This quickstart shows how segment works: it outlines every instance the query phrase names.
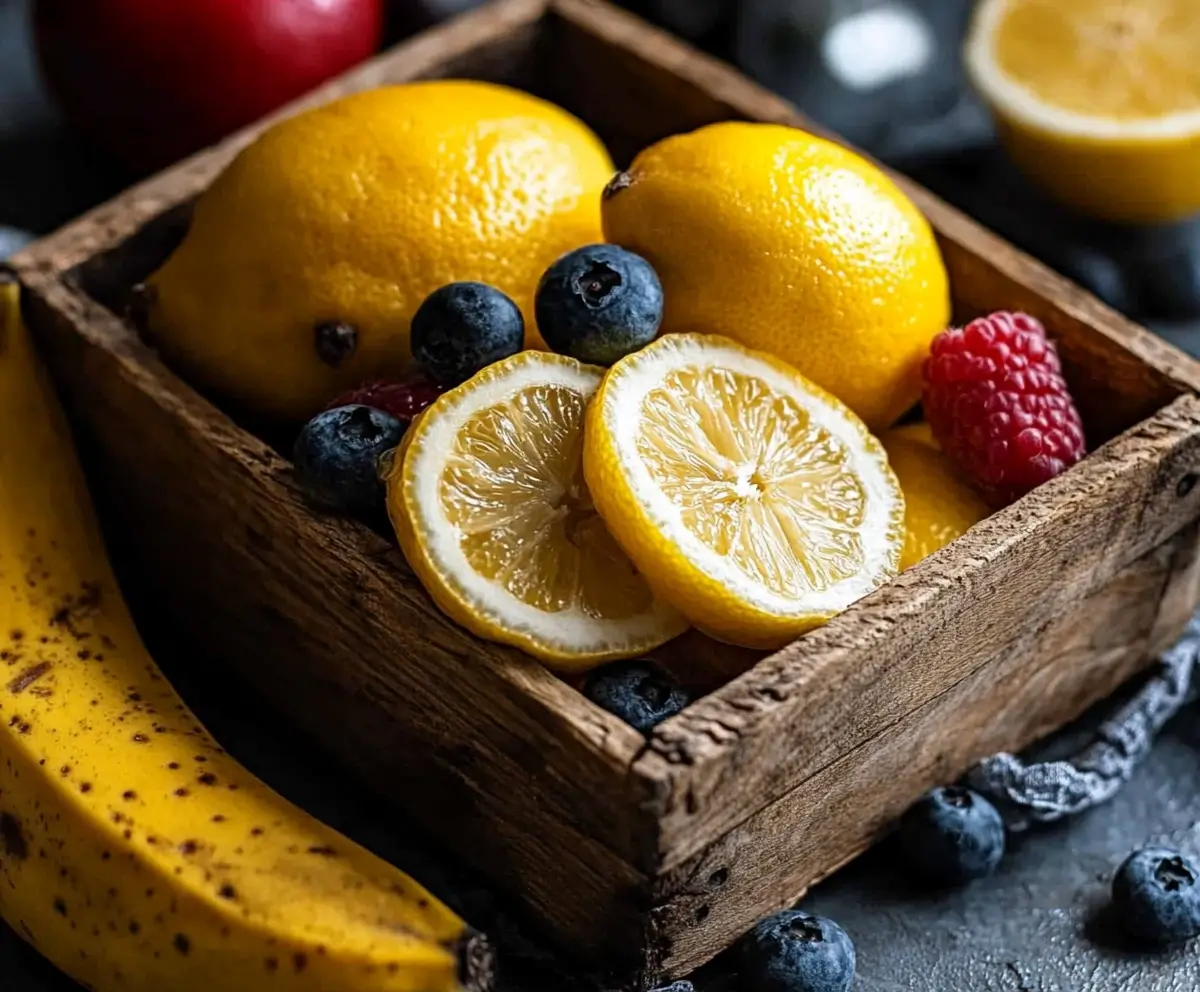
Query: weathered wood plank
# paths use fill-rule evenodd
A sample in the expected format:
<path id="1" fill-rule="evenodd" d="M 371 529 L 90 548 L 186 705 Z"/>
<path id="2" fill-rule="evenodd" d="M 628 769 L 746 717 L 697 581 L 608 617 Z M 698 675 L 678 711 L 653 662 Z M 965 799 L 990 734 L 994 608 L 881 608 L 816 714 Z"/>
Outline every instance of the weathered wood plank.
<path id="1" fill-rule="evenodd" d="M 849 610 L 656 729 L 648 749 L 635 765 L 661 814 L 658 852 L 667 868 L 692 855 L 762 807 L 972 673 L 983 670 L 997 655 L 1030 649 L 1026 633 L 1057 616 L 1082 612 L 1080 600 L 1194 520 L 1200 510 L 1200 487 L 1191 486 L 1200 470 L 1200 400 L 1183 396 L 1163 412 L 1101 449 L 1071 472 L 1042 487 L 1021 502 L 981 523 L 964 537 Z"/>
<path id="2" fill-rule="evenodd" d="M 1114 576 L 1105 586 L 1077 601 L 1073 609 L 1022 627 L 1013 641 L 991 663 L 965 676 L 908 716 L 843 755 L 795 789 L 662 878 L 654 917 L 657 931 L 669 936 L 669 943 L 656 947 L 655 975 L 663 977 L 684 975 L 745 932 L 747 922 L 794 904 L 809 887 L 880 839 L 915 796 L 934 785 L 954 780 L 980 758 L 997 750 L 1014 749 L 1042 737 L 1116 689 L 1175 639 L 1190 616 L 1200 589 L 1200 534 L 1193 523 Z"/>

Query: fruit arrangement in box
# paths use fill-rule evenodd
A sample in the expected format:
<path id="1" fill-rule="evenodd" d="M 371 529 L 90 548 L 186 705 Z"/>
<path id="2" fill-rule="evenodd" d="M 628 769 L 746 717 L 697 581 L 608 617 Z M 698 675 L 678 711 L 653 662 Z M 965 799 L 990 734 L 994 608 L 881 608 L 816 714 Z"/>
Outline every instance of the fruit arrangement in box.
<path id="1" fill-rule="evenodd" d="M 163 600 L 183 629 L 236 663 L 363 779 L 402 801 L 425 789 L 412 814 L 523 901 L 573 953 L 647 982 L 685 974 L 879 837 L 921 793 L 997 750 L 1020 747 L 1111 689 L 1182 626 L 1194 579 L 1191 372 L 1162 354 L 956 215 L 837 145 L 773 124 L 696 125 L 729 116 L 792 120 L 771 98 L 717 65 L 690 66 L 667 38 L 644 40 L 600 4 L 500 4 L 430 43 L 400 50 L 314 99 L 386 80 L 457 73 L 555 81 L 555 97 L 586 115 L 617 149 L 645 148 L 617 171 L 599 138 L 561 109 L 505 87 L 455 81 L 388 86 L 295 117 L 166 174 L 60 240 L 50 265 L 17 262 L 64 397 L 119 476 L 140 549 L 153 568 L 189 563 Z M 988 800 L 1009 794 L 970 777 L 971 789 L 937 789 L 904 818 L 905 857 L 928 874 L 961 880 L 990 872 L 1004 850 Z M 765 921 L 743 944 L 739 967 L 748 985 L 846 988 L 854 947 L 831 922 L 794 912 Z M 1053 346 L 1032 314 L 1047 318 L 1102 454 L 944 551 L 946 543 L 1083 456 L 1083 432 Z M 1120 897 L 1150 918 L 1182 907 L 1152 891 L 1164 859 L 1154 854 Z M 139 278 L 138 322 L 169 368 L 132 341 L 114 312 Z M 632 80 L 662 90 L 645 108 L 625 105 Z M 1108 607 L 1133 595 L 1144 605 L 1128 626 Z M 339 513 L 396 536 L 399 551 Z M 183 244 L 174 236 L 185 205 L 195 209 Z M 1067 574 L 1041 574 L 1050 547 Z M 763 659 L 763 652 L 808 631 L 799 644 Z M 751 649 L 725 648 L 686 626 Z"/>
<path id="2" fill-rule="evenodd" d="M 769 650 L 821 623 L 1085 454 L 1083 432 L 1051 343 L 1033 317 L 1001 313 L 949 330 L 949 283 L 930 225 L 884 172 L 843 147 L 790 127 L 729 121 L 661 140 L 616 173 L 600 140 L 565 110 L 504 86 L 453 80 L 386 87 L 345 98 L 277 124 L 241 153 L 198 202 L 187 238 L 145 285 L 147 333 L 190 378 L 259 415 L 304 424 L 294 446 L 296 474 L 319 508 L 368 515 L 384 506 L 409 564 L 439 608 L 478 636 L 518 646 L 563 673 L 646 654 L 691 626 L 730 644 Z M 897 426 L 920 402 L 927 420 Z"/>

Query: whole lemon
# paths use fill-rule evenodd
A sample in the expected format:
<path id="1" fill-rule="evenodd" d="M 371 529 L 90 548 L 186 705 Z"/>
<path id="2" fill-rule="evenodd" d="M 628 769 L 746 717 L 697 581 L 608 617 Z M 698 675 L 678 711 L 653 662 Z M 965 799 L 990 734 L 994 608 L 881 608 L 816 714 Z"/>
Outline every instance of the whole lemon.
<path id="1" fill-rule="evenodd" d="M 719 333 L 783 359 L 850 406 L 874 431 L 888 426 L 920 398 L 920 365 L 932 338 L 947 325 L 950 313 L 947 275 L 931 228 L 921 213 L 883 171 L 848 150 L 800 130 L 779 125 L 727 121 L 666 139 L 644 150 L 606 189 L 602 209 L 606 238 L 646 257 L 658 271 L 666 295 L 662 332 L 698 331 Z"/>
<path id="2" fill-rule="evenodd" d="M 962 478 L 950 460 L 941 450 L 926 423 L 914 423 L 885 432 L 879 437 L 888 455 L 890 465 L 904 493 L 906 512 L 906 540 L 900 563 L 901 569 L 906 569 L 948 544 L 991 513 L 987 503 Z"/>
<path id="3" fill-rule="evenodd" d="M 165 357 L 198 383 L 222 393 L 257 414 L 291 420 L 305 419 L 342 390 L 370 377 L 397 373 L 409 360 L 409 324 L 413 313 L 430 291 L 455 280 L 487 282 L 509 294 L 521 308 L 534 346 L 533 298 L 540 275 L 561 253 L 602 239 L 599 194 L 615 170 L 599 138 L 568 112 L 523 92 L 487 83 L 451 80 L 388 86 L 344 98 L 277 123 L 241 152 L 197 202 L 190 230 L 179 248 L 150 279 L 148 326 Z"/>

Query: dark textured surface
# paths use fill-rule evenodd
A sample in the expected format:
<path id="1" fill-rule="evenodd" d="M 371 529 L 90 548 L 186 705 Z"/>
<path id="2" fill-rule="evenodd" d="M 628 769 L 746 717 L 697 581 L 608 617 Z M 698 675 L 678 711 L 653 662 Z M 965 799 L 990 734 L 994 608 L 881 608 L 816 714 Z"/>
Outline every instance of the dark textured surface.
<path id="1" fill-rule="evenodd" d="M 923 895 L 896 872 L 896 852 L 889 842 L 822 885 L 803 906 L 838 921 L 852 934 L 858 950 L 857 992 L 1186 992 L 1200 988 L 1200 964 L 1193 948 L 1148 956 L 1122 949 L 1103 913 L 1111 873 L 1133 847 L 1156 843 L 1200 853 L 1200 711 L 1193 705 L 1174 720 L 1142 771 L 1113 802 L 1074 821 L 1023 836 L 1014 843 L 998 874 L 956 894 Z M 211 662 L 180 656 L 166 631 L 146 630 L 168 673 L 217 735 L 254 770 L 290 797 L 417 875 L 484 928 L 491 927 L 510 956 L 508 988 L 587 990 L 577 979 L 550 980 L 545 971 L 512 959 L 534 953 L 496 913 L 496 901 L 458 872 L 431 856 L 423 842 L 404 829 L 397 815 L 346 789 L 335 770 L 299 746 L 292 735 L 266 721 L 256 699 L 219 693 Z M 23 0 L 0 0 L 0 222 L 46 232 L 123 184 L 126 179 L 59 127 L 35 87 L 23 29 Z M 72 987 L 6 929 L 0 929 L 0 991 L 5 992 L 68 992 Z M 137 600 L 144 578 L 125 569 L 123 577 L 143 622 L 153 615 L 152 604 Z M 698 978 L 699 992 L 733 987 L 731 977 L 718 966 Z M 1194 330 L 1185 324 L 1165 328 L 1181 343 L 1190 344 Z M 1070 745 L 1069 737 L 1054 744 L 1059 751 Z"/>
<path id="2" fill-rule="evenodd" d="M 814 892 L 804 908 L 839 920 L 857 943 L 859 967 L 858 992 L 896 992 L 918 990 L 960 992 L 1182 992 L 1200 987 L 1200 969 L 1194 948 L 1144 955 L 1124 948 L 1105 915 L 1111 875 L 1132 848 L 1155 843 L 1195 852 L 1200 844 L 1200 728 L 1196 706 L 1190 706 L 1170 725 L 1144 768 L 1112 803 L 1064 824 L 1034 831 L 1015 840 L 997 874 L 958 893 L 922 896 L 895 869 L 894 848 L 889 841 Z"/>

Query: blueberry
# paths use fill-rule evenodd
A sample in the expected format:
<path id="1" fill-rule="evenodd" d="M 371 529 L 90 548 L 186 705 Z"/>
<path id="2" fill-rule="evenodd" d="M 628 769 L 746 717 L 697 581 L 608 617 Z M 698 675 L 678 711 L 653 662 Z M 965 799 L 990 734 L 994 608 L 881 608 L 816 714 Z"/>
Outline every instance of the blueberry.
<path id="1" fill-rule="evenodd" d="M 590 700 L 643 733 L 685 708 L 690 700 L 688 694 L 667 671 L 648 661 L 635 660 L 612 663 L 592 672 L 585 683 L 584 694 Z"/>
<path id="2" fill-rule="evenodd" d="M 1132 853 L 1115 873 L 1112 886 L 1113 906 L 1120 924 L 1134 937 L 1152 944 L 1166 944 L 1184 941 L 1200 934 L 1200 869 L 1189 859 L 1176 851 L 1160 848 L 1145 848 Z"/>
<path id="3" fill-rule="evenodd" d="M 995 807 L 981 795 L 962 787 L 939 787 L 927 794 L 905 813 L 900 824 L 900 843 L 912 869 L 924 880 L 938 885 L 959 885 L 991 874 L 1000 862 L 1005 849 L 1005 832 L 1002 820 Z"/>
<path id="4" fill-rule="evenodd" d="M 651 990 L 651 992 L 695 992 L 693 982 L 682 980 Z"/>
<path id="5" fill-rule="evenodd" d="M 663 317 L 663 291 L 657 275 L 649 263 L 640 256 L 616 246 L 603 244 L 580 248 L 561 257 L 542 275 L 534 302 L 539 331 L 552 350 L 596 365 L 610 365 L 651 342 L 656 336 Z"/>
<path id="6" fill-rule="evenodd" d="M 474 282 L 455 282 L 437 289 L 424 300 L 413 316 L 410 329 L 410 344 L 414 358 L 432 380 L 445 388 L 458 385 L 493 363 L 518 353 L 523 347 L 525 330 L 523 317 L 517 305 L 503 292 L 486 284 Z"/>
<path id="7" fill-rule="evenodd" d="M 347 405 L 322 412 L 309 421 L 300 432 L 295 445 L 293 458 L 297 480 L 312 501 L 323 508 L 353 513 L 368 513 L 378 508 L 383 502 L 384 488 L 378 473 L 378 461 L 381 455 L 399 445 L 405 426 L 390 414 L 362 405 Z"/>
<path id="8" fill-rule="evenodd" d="M 776 914 L 759 923 L 742 941 L 739 948 L 740 968 L 743 985 L 758 992 L 844 992 L 852 987 L 855 971 L 855 948 L 849 936 L 835 921 L 796 910 Z"/>

